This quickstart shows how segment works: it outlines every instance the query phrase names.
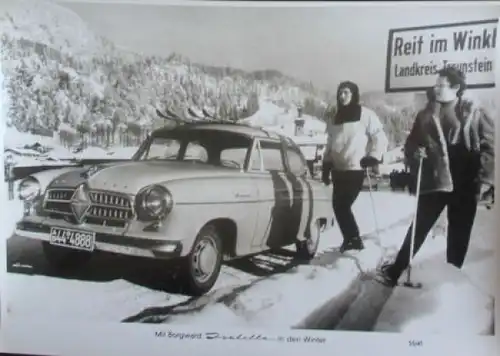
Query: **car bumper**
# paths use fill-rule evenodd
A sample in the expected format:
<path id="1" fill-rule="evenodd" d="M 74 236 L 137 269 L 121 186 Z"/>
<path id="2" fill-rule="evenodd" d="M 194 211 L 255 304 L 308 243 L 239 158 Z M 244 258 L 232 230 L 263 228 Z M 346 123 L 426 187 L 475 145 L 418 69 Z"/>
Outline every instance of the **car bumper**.
<path id="1" fill-rule="evenodd" d="M 148 238 L 134 237 L 102 232 L 96 232 L 96 237 L 94 249 L 106 252 L 129 256 L 159 259 L 170 259 L 180 257 L 182 252 L 182 244 L 180 241 L 160 240 Z M 27 238 L 50 242 L 50 231 L 51 227 L 58 227 L 65 228 L 64 224 L 57 226 L 53 224 L 46 224 L 34 222 L 22 221 L 16 224 L 14 235 Z"/>

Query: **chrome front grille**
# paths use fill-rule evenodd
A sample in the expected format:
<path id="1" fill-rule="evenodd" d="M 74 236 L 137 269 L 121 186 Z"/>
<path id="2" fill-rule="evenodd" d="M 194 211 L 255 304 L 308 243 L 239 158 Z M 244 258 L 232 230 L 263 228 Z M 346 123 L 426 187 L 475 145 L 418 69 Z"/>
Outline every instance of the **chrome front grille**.
<path id="1" fill-rule="evenodd" d="M 105 191 L 91 191 L 89 193 L 92 204 L 86 215 L 86 220 L 88 223 L 108 226 L 124 226 L 133 216 L 133 211 L 131 202 L 129 197 L 121 193 Z"/>
<path id="2" fill-rule="evenodd" d="M 116 192 L 92 190 L 88 192 L 91 204 L 82 221 L 83 223 L 115 227 L 125 227 L 128 221 L 133 218 L 133 209 L 131 199 L 125 194 Z M 71 199 L 74 193 L 75 189 L 54 189 L 47 192 L 44 204 L 44 210 L 53 218 L 76 222 L 71 205 Z"/>
<path id="3" fill-rule="evenodd" d="M 74 189 L 58 189 L 56 190 L 48 190 L 44 202 L 44 210 L 52 215 L 62 215 L 61 219 L 65 216 L 69 216 L 73 215 L 71 206 L 70 201 L 74 192 Z"/>

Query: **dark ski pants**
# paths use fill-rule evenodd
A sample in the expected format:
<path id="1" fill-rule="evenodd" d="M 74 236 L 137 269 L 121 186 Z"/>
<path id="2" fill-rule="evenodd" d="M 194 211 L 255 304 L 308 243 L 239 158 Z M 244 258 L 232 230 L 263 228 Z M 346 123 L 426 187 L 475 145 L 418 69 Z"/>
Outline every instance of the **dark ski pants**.
<path id="1" fill-rule="evenodd" d="M 333 209 L 341 232 L 343 236 L 344 242 L 353 241 L 351 240 L 360 238 L 360 232 L 352 210 L 352 206 L 361 191 L 364 179 L 364 171 L 360 170 L 351 170 L 349 171 L 336 171 L 332 173 L 333 192 L 332 201 Z"/>
<path id="2" fill-rule="evenodd" d="M 462 267 L 466 256 L 470 240 L 472 229 L 476 214 L 477 208 L 476 189 L 463 189 L 452 193 L 440 192 L 424 194 L 420 196 L 417 209 L 416 229 L 413 256 L 418 252 L 428 235 L 430 231 L 438 219 L 445 207 L 447 207 L 448 228 L 447 237 L 447 253 L 446 251 L 447 262 L 458 268 Z M 411 236 L 413 224 L 409 228 L 402 246 L 393 264 L 389 269 L 389 274 L 394 278 L 399 278 L 400 276 L 408 266 L 410 253 Z"/>

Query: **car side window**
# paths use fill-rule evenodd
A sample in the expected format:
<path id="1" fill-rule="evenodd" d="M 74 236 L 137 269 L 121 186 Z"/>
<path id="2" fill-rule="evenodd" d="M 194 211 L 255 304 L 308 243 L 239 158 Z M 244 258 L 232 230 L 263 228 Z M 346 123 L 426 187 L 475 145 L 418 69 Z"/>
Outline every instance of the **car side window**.
<path id="1" fill-rule="evenodd" d="M 246 156 L 248 149 L 246 148 L 228 148 L 221 151 L 220 156 L 221 165 L 226 167 L 235 168 L 239 169 L 244 166 Z"/>
<path id="2" fill-rule="evenodd" d="M 148 150 L 147 154 L 144 159 L 174 159 L 177 157 L 181 144 L 178 140 L 173 139 L 159 138 L 155 138 L 151 144 Z"/>
<path id="3" fill-rule="evenodd" d="M 184 160 L 198 160 L 205 163 L 208 161 L 208 154 L 206 148 L 201 145 L 197 142 L 192 141 L 194 142 L 189 142 L 186 148 L 185 154 L 184 156 Z"/>
<path id="4" fill-rule="evenodd" d="M 267 171 L 284 171 L 284 166 L 281 154 L 281 143 L 279 142 L 268 141 L 262 140 L 260 142 L 261 152 L 263 160 L 264 168 Z"/>
<path id="5" fill-rule="evenodd" d="M 306 169 L 306 165 L 301 155 L 300 155 L 294 150 L 288 147 L 287 152 L 288 162 L 289 168 L 292 173 L 296 175 L 300 175 L 304 173 Z"/>

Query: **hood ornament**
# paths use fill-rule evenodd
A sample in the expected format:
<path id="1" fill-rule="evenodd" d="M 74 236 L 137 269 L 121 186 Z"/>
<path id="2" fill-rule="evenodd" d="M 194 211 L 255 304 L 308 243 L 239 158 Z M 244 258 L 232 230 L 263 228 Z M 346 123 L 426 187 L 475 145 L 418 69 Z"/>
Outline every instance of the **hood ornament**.
<path id="1" fill-rule="evenodd" d="M 88 188 L 85 184 L 81 184 L 75 191 L 71 199 L 71 206 L 73 214 L 78 224 L 82 223 L 85 216 L 91 206 L 91 200 L 89 195 Z"/>

